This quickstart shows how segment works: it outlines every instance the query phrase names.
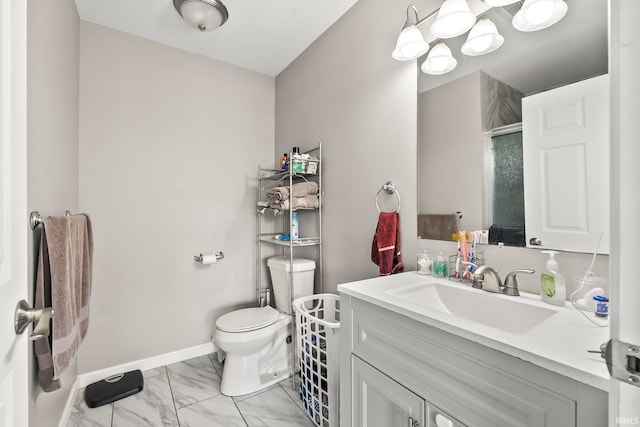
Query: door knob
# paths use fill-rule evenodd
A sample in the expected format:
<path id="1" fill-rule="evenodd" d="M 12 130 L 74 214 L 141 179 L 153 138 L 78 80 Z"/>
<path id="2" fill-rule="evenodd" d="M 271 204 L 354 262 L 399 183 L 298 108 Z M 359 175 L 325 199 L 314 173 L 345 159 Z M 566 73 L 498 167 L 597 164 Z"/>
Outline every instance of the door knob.
<path id="1" fill-rule="evenodd" d="M 16 307 L 14 319 L 14 326 L 16 334 L 18 335 L 22 334 L 29 324 L 35 323 L 32 333 L 29 338 L 30 340 L 34 340 L 48 337 L 50 333 L 50 320 L 54 313 L 51 307 L 40 309 L 31 308 L 29 304 L 24 299 L 18 302 Z"/>
<path id="2" fill-rule="evenodd" d="M 542 244 L 541 240 L 539 238 L 535 237 L 534 237 L 530 239 L 529 244 L 533 246 L 541 246 Z"/>

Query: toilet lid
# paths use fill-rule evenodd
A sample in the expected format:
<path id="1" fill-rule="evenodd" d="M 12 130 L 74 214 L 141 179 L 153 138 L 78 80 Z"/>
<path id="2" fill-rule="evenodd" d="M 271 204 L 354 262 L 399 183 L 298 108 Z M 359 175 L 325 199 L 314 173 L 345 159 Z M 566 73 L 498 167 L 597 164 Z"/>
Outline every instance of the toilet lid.
<path id="1" fill-rule="evenodd" d="M 249 308 L 233 311 L 222 316 L 217 319 L 216 324 L 217 329 L 227 332 L 240 332 L 253 330 L 265 327 L 270 325 L 277 321 L 279 315 L 278 311 L 269 306 L 264 307 Z"/>

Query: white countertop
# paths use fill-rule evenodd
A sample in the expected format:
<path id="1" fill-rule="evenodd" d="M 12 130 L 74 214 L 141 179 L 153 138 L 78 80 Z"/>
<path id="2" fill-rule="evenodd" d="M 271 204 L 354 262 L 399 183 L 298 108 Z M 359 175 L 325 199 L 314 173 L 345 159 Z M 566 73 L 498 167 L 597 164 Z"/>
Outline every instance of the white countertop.
<path id="1" fill-rule="evenodd" d="M 469 284 L 421 275 L 413 271 L 404 273 L 342 284 L 337 287 L 339 292 L 368 302 L 408 317 L 420 322 L 535 364 L 556 373 L 605 391 L 609 390 L 609 376 L 604 359 L 598 354 L 590 353 L 586 350 L 599 350 L 600 345 L 609 339 L 609 328 L 596 326 L 580 313 L 568 301 L 566 307 L 556 307 L 541 302 L 538 295 L 521 292 L 520 296 L 514 297 L 489 293 L 485 291 L 472 289 Z M 390 295 L 386 291 L 406 286 L 411 286 L 427 282 L 436 282 L 444 286 L 469 288 L 469 290 L 488 294 L 496 298 L 521 298 L 520 302 L 552 308 L 558 312 L 524 332 L 515 333 L 488 326 L 437 310 L 427 308 L 423 305 Z M 606 323 L 602 319 L 597 318 L 598 323 Z M 510 322 L 507 317 L 503 322 Z M 593 317 L 593 313 L 586 314 Z"/>

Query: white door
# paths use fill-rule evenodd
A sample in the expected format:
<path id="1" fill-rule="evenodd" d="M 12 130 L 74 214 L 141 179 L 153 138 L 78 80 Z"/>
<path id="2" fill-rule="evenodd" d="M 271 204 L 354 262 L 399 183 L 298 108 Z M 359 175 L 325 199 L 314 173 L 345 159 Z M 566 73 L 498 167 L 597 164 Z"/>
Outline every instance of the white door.
<path id="1" fill-rule="evenodd" d="M 21 299 L 27 299 L 27 252 L 28 222 L 26 209 L 26 0 L 0 0 L 0 90 L 1 94 L 0 115 L 0 427 L 24 427 L 28 426 L 27 348 L 27 334 L 16 335 L 14 329 L 14 313 L 16 305 Z"/>
<path id="2" fill-rule="evenodd" d="M 605 75 L 593 78 L 523 98 L 523 154 L 525 202 L 526 237 L 528 247 L 547 248 L 589 253 L 595 250 L 602 232 L 609 230 L 609 76 Z M 597 248 L 599 253 L 609 254 L 608 235 Z"/>
<path id="3" fill-rule="evenodd" d="M 640 17 L 640 0 L 610 0 L 610 65 L 612 101 L 612 187 L 611 255 L 610 259 L 612 292 L 611 305 L 611 339 L 640 347 L 640 287 L 638 283 L 638 243 L 640 239 L 640 167 L 638 163 L 640 156 L 640 146 L 638 138 L 640 134 L 640 51 L 640 31 L 638 24 Z M 609 407 L 609 426 L 640 425 L 640 387 L 630 384 L 634 377 L 640 380 L 640 374 L 624 374 L 622 380 L 611 379 Z M 629 353 L 627 349 L 621 348 L 622 358 L 629 356 L 640 357 L 640 353 Z"/>

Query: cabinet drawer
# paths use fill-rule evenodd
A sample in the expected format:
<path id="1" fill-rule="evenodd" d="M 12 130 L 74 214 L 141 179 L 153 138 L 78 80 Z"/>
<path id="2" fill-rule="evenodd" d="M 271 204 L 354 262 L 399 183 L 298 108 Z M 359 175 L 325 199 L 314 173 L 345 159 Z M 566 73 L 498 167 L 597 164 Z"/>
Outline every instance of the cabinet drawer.
<path id="1" fill-rule="evenodd" d="M 474 344 L 468 345 L 463 349 L 454 349 L 442 343 L 445 333 L 407 318 L 354 300 L 352 323 L 352 352 L 437 407 L 453 415 L 465 425 L 476 427 L 531 427 L 554 426 L 563 427 L 575 425 L 576 402 L 502 370 L 480 359 L 472 353 Z"/>

